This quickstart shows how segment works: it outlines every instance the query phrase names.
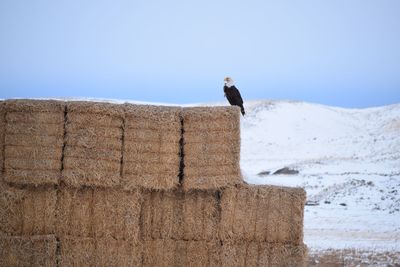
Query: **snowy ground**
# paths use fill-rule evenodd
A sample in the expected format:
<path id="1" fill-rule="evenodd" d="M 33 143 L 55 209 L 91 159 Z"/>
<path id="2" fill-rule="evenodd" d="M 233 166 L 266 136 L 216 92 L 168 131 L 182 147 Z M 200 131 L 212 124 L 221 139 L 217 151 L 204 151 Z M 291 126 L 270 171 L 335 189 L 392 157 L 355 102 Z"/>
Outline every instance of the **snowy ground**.
<path id="1" fill-rule="evenodd" d="M 255 101 L 246 104 L 247 116 L 242 119 L 241 166 L 246 182 L 256 184 L 270 184 L 303 187 L 307 192 L 308 200 L 318 204 L 317 206 L 305 206 L 305 242 L 311 250 L 342 249 L 347 248 L 374 251 L 400 251 L 400 104 L 376 108 L 358 110 L 337 108 L 301 102 L 279 101 L 275 102 Z M 262 171 L 273 172 L 283 167 L 289 167 L 299 171 L 299 175 L 268 175 L 261 177 L 256 174 Z"/>

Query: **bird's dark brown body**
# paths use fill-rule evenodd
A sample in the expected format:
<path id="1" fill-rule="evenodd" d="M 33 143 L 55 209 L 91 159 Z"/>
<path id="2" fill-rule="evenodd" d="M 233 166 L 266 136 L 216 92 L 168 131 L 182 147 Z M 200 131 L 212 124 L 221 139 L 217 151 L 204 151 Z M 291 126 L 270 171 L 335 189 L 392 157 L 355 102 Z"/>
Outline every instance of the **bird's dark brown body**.
<path id="1" fill-rule="evenodd" d="M 224 92 L 226 97 L 231 105 L 235 105 L 240 107 L 242 115 L 245 115 L 245 111 L 243 105 L 243 100 L 238 89 L 233 85 L 229 87 L 226 84 L 224 87 Z"/>

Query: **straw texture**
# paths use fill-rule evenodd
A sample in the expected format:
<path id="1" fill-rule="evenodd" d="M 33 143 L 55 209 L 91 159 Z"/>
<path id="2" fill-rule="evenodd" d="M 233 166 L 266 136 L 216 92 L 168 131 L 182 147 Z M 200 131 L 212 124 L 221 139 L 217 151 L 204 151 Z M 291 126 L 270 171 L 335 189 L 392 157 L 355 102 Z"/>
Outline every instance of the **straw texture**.
<path id="1" fill-rule="evenodd" d="M 78 189 L 71 189 L 62 187 L 58 196 L 59 200 L 57 204 L 57 220 L 56 233 L 58 237 L 68 236 L 81 237 L 93 237 L 92 219 L 93 217 L 93 189 L 88 188 Z"/>
<path id="2" fill-rule="evenodd" d="M 1 183 L 0 188 L 0 235 L 25 235 L 29 236 L 36 235 L 43 235 L 54 234 L 55 222 L 56 192 L 54 189 L 46 189 L 42 188 L 25 190 L 11 187 Z"/>
<path id="3" fill-rule="evenodd" d="M 250 266 L 260 266 L 295 267 L 306 266 L 307 254 L 307 248 L 304 244 L 298 245 L 294 245 L 278 243 L 254 242 L 235 242 L 237 243 L 229 242 L 224 242 L 222 247 L 221 258 L 222 266 L 230 267 L 233 266 L 241 266 L 245 267 Z"/>
<path id="4" fill-rule="evenodd" d="M 60 238 L 60 262 L 61 266 L 117 266 L 140 266 L 142 262 L 142 258 L 141 253 L 142 249 L 141 245 L 133 242 L 117 240 L 112 238 L 100 239 L 87 238 L 67 237 Z"/>
<path id="5" fill-rule="evenodd" d="M 184 108 L 182 113 L 184 134 L 183 132 L 184 173 L 183 186 L 185 191 L 196 189 L 204 190 L 213 189 L 218 189 L 233 185 L 238 184 L 242 181 L 239 163 L 240 163 L 240 115 L 238 107 L 195 107 L 193 108 Z"/>
<path id="6" fill-rule="evenodd" d="M 208 266 L 220 266 L 220 247 L 218 242 L 195 241 L 171 240 L 153 240 L 153 241 L 144 241 L 143 266 L 197 266 L 201 267 Z"/>
<path id="7" fill-rule="evenodd" d="M 86 188 L 78 189 L 62 188 L 59 195 L 59 204 L 57 208 L 57 232 L 58 236 L 84 237 L 97 238 L 112 238 L 118 240 L 127 240 L 136 242 L 139 238 L 139 221 L 140 215 L 141 195 L 138 191 L 126 192 L 113 190 L 95 189 Z"/>
<path id="8" fill-rule="evenodd" d="M 179 183 L 180 153 L 181 125 L 181 117 L 180 119 L 181 108 L 170 107 L 131 105 L 127 104 L 125 107 L 125 115 L 124 150 L 122 183 L 124 188 L 130 190 L 138 188 L 165 190 L 175 188 Z"/>
<path id="9" fill-rule="evenodd" d="M 214 240 L 218 238 L 217 232 L 219 219 L 220 217 L 216 192 L 196 191 L 185 193 L 180 190 L 147 192 L 143 193 L 142 218 L 142 235 L 144 240 L 161 239 L 190 240 Z"/>
<path id="10" fill-rule="evenodd" d="M 29 236 L 25 237 L 19 236 L 0 236 L 0 266 L 50 266 L 48 267 L 56 266 L 56 251 L 57 245 L 55 237 L 51 235 L 46 236 Z"/>
<path id="11" fill-rule="evenodd" d="M 62 176 L 63 181 L 69 186 L 76 187 L 84 186 L 115 187 L 120 185 L 120 180 L 122 149 L 124 112 L 122 106 L 108 103 L 84 102 L 67 102 L 67 117 L 65 129 L 66 133 L 65 138 L 66 145 L 64 151 L 64 162 Z"/>
<path id="12" fill-rule="evenodd" d="M 61 266 L 94 266 L 95 260 L 95 240 L 91 238 L 64 237 L 60 237 L 60 253 L 59 257 Z"/>
<path id="13" fill-rule="evenodd" d="M 112 238 L 103 239 L 96 239 L 96 250 L 95 252 L 96 258 L 94 266 L 106 266 L 104 267 L 113 266 L 117 267 L 122 266 L 140 266 L 142 263 L 142 251 L 143 249 L 142 244 L 130 241 L 116 240 Z"/>
<path id="14" fill-rule="evenodd" d="M 60 176 L 64 129 L 64 115 L 65 103 L 60 101 L 22 100 L 7 100 L 3 106 L 4 116 L 0 115 L 4 120 L 4 137 L 0 137 L 4 146 L 2 153 L 4 152 L 4 180 L 10 183 L 26 185 L 33 185 L 58 184 Z"/>
<path id="15" fill-rule="evenodd" d="M 223 191 L 221 201 L 221 213 L 220 234 L 221 240 L 240 240 L 300 244 L 303 242 L 303 213 L 306 195 L 304 190 L 300 188 L 294 188 L 271 186 L 255 186 L 243 185 L 236 187 L 232 187 Z"/>
<path id="16" fill-rule="evenodd" d="M 138 241 L 139 237 L 140 227 L 139 223 L 141 207 L 141 194 L 137 191 L 127 192 L 111 190 L 103 190 L 95 189 L 93 195 L 93 229 L 95 238 L 112 238 L 118 240 Z"/>

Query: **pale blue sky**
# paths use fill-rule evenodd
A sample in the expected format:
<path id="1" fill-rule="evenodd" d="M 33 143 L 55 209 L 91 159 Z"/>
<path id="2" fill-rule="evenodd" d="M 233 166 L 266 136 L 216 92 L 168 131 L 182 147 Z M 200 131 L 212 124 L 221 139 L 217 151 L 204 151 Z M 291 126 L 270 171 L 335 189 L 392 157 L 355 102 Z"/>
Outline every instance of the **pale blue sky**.
<path id="1" fill-rule="evenodd" d="M 234 1 L 152 1 L 83 0 L 79 1 L 29 0 L 0 0 L 0 98 L 23 97 L 87 97 L 114 98 L 173 103 L 190 103 L 224 101 L 222 92 L 223 78 L 228 75 L 235 79 L 244 99 L 294 99 L 348 107 L 366 107 L 400 102 L 400 0 L 384 0 Z"/>

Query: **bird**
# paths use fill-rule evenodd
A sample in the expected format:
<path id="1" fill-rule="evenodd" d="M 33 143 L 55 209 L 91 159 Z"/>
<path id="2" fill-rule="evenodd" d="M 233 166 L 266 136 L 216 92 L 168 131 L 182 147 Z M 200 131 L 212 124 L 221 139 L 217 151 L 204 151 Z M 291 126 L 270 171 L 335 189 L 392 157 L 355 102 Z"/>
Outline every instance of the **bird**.
<path id="1" fill-rule="evenodd" d="M 243 100 L 239 91 L 235 86 L 234 83 L 233 79 L 229 77 L 225 77 L 224 80 L 224 85 L 223 90 L 224 88 L 224 94 L 228 101 L 231 105 L 239 106 L 241 109 L 241 113 L 244 117 L 245 113 L 245 112 L 243 104 Z"/>

